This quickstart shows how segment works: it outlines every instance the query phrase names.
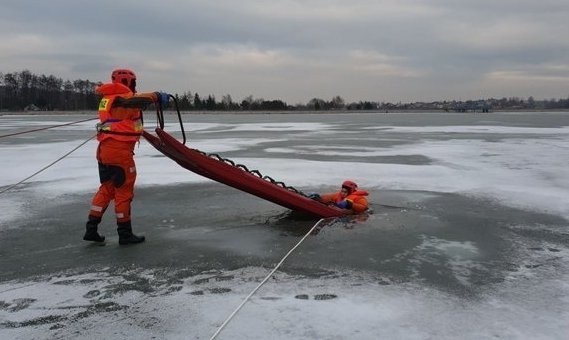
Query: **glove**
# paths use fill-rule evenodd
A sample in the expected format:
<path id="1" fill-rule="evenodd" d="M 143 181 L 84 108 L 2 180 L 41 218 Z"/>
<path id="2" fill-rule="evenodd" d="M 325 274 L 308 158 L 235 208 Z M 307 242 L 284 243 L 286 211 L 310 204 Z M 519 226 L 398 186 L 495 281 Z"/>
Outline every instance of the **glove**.
<path id="1" fill-rule="evenodd" d="M 342 209 L 351 209 L 352 207 L 352 202 L 349 200 L 345 200 L 338 203 L 336 203 L 336 206 Z"/>
<path id="2" fill-rule="evenodd" d="M 307 197 L 313 200 L 320 201 L 321 199 L 320 195 L 317 193 L 310 193 Z"/>
<path id="3" fill-rule="evenodd" d="M 160 104 L 163 107 L 167 107 L 169 102 L 170 96 L 168 93 L 162 92 L 155 92 L 156 96 L 157 96 L 157 100 Z"/>

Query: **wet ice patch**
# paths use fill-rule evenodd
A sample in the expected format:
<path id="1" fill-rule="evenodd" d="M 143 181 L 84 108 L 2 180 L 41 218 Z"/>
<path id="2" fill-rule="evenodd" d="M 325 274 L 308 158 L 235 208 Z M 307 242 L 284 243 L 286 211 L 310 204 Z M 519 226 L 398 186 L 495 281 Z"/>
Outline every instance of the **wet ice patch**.
<path id="1" fill-rule="evenodd" d="M 25 209 L 25 203 L 21 197 L 8 194 L 4 194 L 4 198 L 0 196 L 0 211 L 3 211 L 0 215 L 0 222 L 3 222 L 0 226 L 0 231 L 5 230 L 11 228 L 9 222 L 21 216 Z M 17 189 L 14 190 L 17 191 Z"/>
<path id="2" fill-rule="evenodd" d="M 465 242 L 445 240 L 430 236 L 432 237 L 423 237 L 423 243 L 419 248 L 425 251 L 432 251 L 442 253 L 448 258 L 454 261 L 463 261 L 475 259 L 479 256 L 478 248 L 470 241 L 463 241 Z"/>
<path id="3" fill-rule="evenodd" d="M 532 127 L 500 126 L 488 124 L 490 125 L 460 125 L 438 126 L 385 126 L 387 125 L 365 127 L 361 129 L 366 130 L 378 130 L 382 131 L 389 130 L 390 132 L 407 133 L 453 133 L 462 134 L 477 133 L 486 134 L 490 133 L 501 134 L 531 134 L 550 135 L 554 134 L 565 135 L 569 134 L 569 127 L 546 128 Z"/>
<path id="4" fill-rule="evenodd" d="M 281 123 L 252 123 L 236 124 L 232 129 L 232 131 L 309 131 L 324 130 L 328 129 L 332 127 L 332 125 L 324 123 L 304 123 L 296 122 L 294 123 L 285 122 Z"/>
<path id="5" fill-rule="evenodd" d="M 218 153 L 241 150 L 248 149 L 252 147 L 263 143 L 274 142 L 281 142 L 285 140 L 281 138 L 270 139 L 268 138 L 221 138 L 223 139 L 207 140 L 202 140 L 192 141 L 192 147 L 204 152 L 211 153 Z"/>
<path id="6" fill-rule="evenodd" d="M 471 278 L 476 272 L 487 271 L 483 264 L 479 261 L 479 250 L 473 242 L 469 241 L 454 241 L 441 239 L 433 236 L 421 236 L 422 243 L 413 250 L 414 258 L 409 261 L 414 265 L 418 276 L 418 271 L 427 264 L 439 268 L 445 268 L 450 272 L 450 276 L 455 278 L 461 285 L 468 286 L 472 285 Z"/>
<path id="7" fill-rule="evenodd" d="M 565 243 L 569 238 L 567 231 L 567 226 L 563 225 L 556 226 L 534 225 L 510 225 L 505 228 L 513 232 L 509 236 L 510 240 L 514 245 L 516 253 L 515 259 L 511 265 L 507 274 L 505 280 L 509 281 L 528 280 L 541 280 L 545 277 L 548 277 L 551 271 L 558 272 L 564 272 L 569 262 L 569 249 Z"/>

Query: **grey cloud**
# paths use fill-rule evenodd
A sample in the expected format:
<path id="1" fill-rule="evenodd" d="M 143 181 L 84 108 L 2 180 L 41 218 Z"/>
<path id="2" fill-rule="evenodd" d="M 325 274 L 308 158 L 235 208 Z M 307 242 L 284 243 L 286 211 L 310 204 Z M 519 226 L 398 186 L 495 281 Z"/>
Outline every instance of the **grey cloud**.
<path id="1" fill-rule="evenodd" d="M 264 96 L 294 101 L 305 101 L 318 94 L 329 97 L 339 95 L 355 100 L 359 98 L 391 100 L 439 97 L 483 93 L 488 86 L 488 75 L 503 75 L 493 88 L 496 96 L 565 96 L 563 77 L 547 82 L 552 71 L 546 65 L 560 65 L 559 73 L 569 64 L 569 43 L 563 37 L 569 33 L 569 5 L 562 1 L 486 0 L 471 2 L 444 0 L 422 2 L 410 1 L 282 1 L 274 3 L 250 0 L 239 1 L 112 1 L 102 0 L 95 2 L 63 0 L 35 2 L 19 0 L 0 3 L 0 67 L 4 73 L 26 68 L 45 73 L 67 71 L 59 76 L 75 79 L 99 75 L 104 81 L 109 70 L 118 65 L 133 67 L 146 76 L 147 85 L 181 91 L 191 87 L 193 91 Z M 525 79 L 529 82 L 539 78 L 541 88 L 519 85 Z M 25 43 L 24 35 L 33 40 L 35 44 Z M 13 41 L 9 47 L 1 41 Z M 45 69 L 37 70 L 34 64 Z"/>

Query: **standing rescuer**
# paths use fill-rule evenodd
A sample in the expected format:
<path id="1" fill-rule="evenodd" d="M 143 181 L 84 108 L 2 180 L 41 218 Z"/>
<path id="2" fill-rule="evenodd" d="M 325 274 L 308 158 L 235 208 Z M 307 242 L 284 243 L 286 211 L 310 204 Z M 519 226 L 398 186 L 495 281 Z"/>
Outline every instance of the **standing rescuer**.
<path id="1" fill-rule="evenodd" d="M 132 231 L 131 216 L 131 204 L 134 194 L 134 186 L 136 178 L 136 169 L 134 159 L 134 146 L 139 140 L 143 130 L 142 121 L 142 112 L 148 105 L 153 103 L 165 107 L 169 100 L 169 94 L 161 92 L 144 93 L 136 94 L 136 76 L 133 71 L 126 69 L 118 69 L 113 71 L 111 76 L 112 82 L 98 86 L 95 91 L 103 97 L 99 103 L 98 113 L 100 121 L 97 125 L 97 139 L 99 143 L 96 156 L 98 163 L 100 182 L 100 187 L 93 197 L 86 225 L 86 232 L 83 239 L 87 241 L 104 242 L 105 237 L 98 233 L 98 226 L 110 202 L 114 200 L 115 211 L 120 245 L 144 242 L 145 237 L 134 235 Z"/>

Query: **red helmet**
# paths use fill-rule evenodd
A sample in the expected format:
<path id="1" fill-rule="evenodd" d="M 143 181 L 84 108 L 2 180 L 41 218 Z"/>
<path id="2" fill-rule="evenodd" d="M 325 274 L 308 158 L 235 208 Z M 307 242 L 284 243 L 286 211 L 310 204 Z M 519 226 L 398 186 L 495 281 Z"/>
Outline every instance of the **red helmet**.
<path id="1" fill-rule="evenodd" d="M 133 91 L 136 86 L 136 76 L 134 72 L 128 69 L 117 69 L 112 72 L 111 78 L 113 83 L 121 83 L 128 87 Z"/>
<path id="2" fill-rule="evenodd" d="M 344 188 L 348 189 L 349 193 L 351 193 L 357 189 L 357 185 L 355 182 L 348 180 L 347 180 L 342 183 L 342 188 Z"/>

